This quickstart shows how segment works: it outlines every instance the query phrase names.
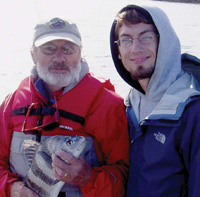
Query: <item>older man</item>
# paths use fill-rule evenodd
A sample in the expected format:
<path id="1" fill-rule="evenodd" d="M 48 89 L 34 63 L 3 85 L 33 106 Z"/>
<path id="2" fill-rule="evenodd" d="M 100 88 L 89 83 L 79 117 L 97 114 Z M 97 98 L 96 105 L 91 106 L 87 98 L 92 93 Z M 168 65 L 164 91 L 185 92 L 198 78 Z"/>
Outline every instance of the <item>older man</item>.
<path id="1" fill-rule="evenodd" d="M 87 63 L 81 57 L 81 36 L 75 24 L 58 18 L 54 18 L 48 22 L 36 25 L 33 43 L 31 51 L 32 58 L 35 65 L 31 76 L 23 80 L 16 91 L 7 97 L 0 108 L 1 112 L 0 119 L 2 128 L 0 131 L 0 196 L 36 196 L 38 195 L 23 184 L 23 178 L 26 174 L 28 169 L 27 162 L 24 156 L 24 139 L 31 139 L 41 142 L 51 136 L 58 135 L 78 135 L 87 137 L 87 152 L 84 153 L 85 157 L 75 158 L 69 153 L 61 151 L 52 156 L 52 164 L 54 173 L 56 178 L 71 185 L 67 187 L 65 185 L 61 190 L 63 196 L 123 196 L 125 192 L 125 183 L 127 175 L 128 163 L 128 137 L 126 117 L 122 98 L 114 93 L 114 89 L 109 81 L 100 81 L 90 74 Z M 67 160 L 71 165 L 67 165 L 63 160 Z"/>

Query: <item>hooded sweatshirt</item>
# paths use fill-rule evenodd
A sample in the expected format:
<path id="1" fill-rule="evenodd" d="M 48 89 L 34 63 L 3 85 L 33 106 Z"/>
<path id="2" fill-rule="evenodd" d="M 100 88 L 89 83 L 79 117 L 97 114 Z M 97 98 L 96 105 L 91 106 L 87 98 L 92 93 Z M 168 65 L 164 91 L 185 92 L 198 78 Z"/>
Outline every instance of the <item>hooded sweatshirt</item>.
<path id="1" fill-rule="evenodd" d="M 183 71 L 181 65 L 181 51 L 180 42 L 166 14 L 160 9 L 156 7 L 146 6 L 141 7 L 134 5 L 129 5 L 121 10 L 120 13 L 127 9 L 135 8 L 141 12 L 148 17 L 151 18 L 159 33 L 159 43 L 155 68 L 154 72 L 149 82 L 146 92 L 144 92 L 138 81 L 134 81 L 131 77 L 129 72 L 125 69 L 121 61 L 118 57 L 118 46 L 113 42 L 117 40 L 114 34 L 115 22 L 113 23 L 110 36 L 111 51 L 113 60 L 115 64 L 117 70 L 121 76 L 127 83 L 133 87 L 129 94 L 129 101 L 134 109 L 136 116 L 138 121 L 142 121 L 143 119 L 148 117 L 155 108 L 156 108 L 166 92 L 174 84 L 176 80 L 188 74 Z M 190 78 L 189 76 L 185 76 L 186 78 Z M 189 83 L 186 85 L 190 86 Z"/>
<path id="2" fill-rule="evenodd" d="M 168 18 L 164 12 L 158 8 L 147 6 L 139 7 L 135 5 L 129 5 L 121 10 L 120 13 L 125 10 L 134 8 L 142 13 L 149 18 L 151 18 L 159 33 L 159 40 L 156 63 L 154 72 L 149 82 L 146 92 L 144 92 L 138 81 L 132 80 L 130 73 L 125 69 L 121 61 L 118 57 L 118 46 L 113 42 L 117 40 L 114 33 L 116 23 L 114 20 L 111 30 L 110 41 L 112 57 L 116 68 L 121 77 L 132 87 L 126 102 L 130 136 L 130 155 L 129 176 L 127 190 L 127 196 L 141 197 L 180 196 L 191 196 L 195 197 L 200 195 L 200 187 L 199 189 L 200 179 L 196 176 L 200 171 L 200 113 L 200 95 L 198 83 L 194 77 L 182 69 L 183 64 L 186 71 L 194 69 L 196 65 L 200 65 L 200 61 L 193 56 L 187 55 L 181 55 L 180 42 L 170 23 Z"/>

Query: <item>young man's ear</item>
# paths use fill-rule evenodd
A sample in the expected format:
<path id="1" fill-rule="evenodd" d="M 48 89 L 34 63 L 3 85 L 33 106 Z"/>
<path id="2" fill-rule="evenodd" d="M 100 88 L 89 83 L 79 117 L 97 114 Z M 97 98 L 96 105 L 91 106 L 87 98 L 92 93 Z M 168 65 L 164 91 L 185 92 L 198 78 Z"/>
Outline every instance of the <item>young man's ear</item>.
<path id="1" fill-rule="evenodd" d="M 118 53 L 118 58 L 121 59 L 121 55 L 119 54 Z"/>

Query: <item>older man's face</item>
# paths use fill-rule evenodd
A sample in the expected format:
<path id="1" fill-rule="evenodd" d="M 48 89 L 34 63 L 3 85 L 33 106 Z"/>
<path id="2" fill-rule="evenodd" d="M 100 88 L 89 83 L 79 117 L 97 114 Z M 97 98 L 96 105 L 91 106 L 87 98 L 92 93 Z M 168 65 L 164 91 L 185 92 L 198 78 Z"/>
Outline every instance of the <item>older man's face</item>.
<path id="1" fill-rule="evenodd" d="M 78 79 L 81 68 L 81 63 L 80 65 L 81 57 L 81 49 L 72 43 L 64 40 L 55 40 L 50 42 L 49 42 L 35 49 L 32 54 L 33 60 L 36 66 L 36 68 L 38 72 L 39 77 L 45 82 L 50 85 L 56 86 L 59 87 L 65 87 L 69 85 Z M 70 52 L 71 49 L 71 54 Z"/>

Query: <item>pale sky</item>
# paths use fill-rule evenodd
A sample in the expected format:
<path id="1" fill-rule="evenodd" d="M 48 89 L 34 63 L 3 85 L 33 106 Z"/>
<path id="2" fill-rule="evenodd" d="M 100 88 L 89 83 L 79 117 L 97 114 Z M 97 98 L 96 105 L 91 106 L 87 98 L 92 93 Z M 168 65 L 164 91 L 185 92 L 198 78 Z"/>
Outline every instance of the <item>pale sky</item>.
<path id="1" fill-rule="evenodd" d="M 149 3 L 153 3 L 157 6 L 161 7 L 167 14 L 170 19 L 172 24 L 180 39 L 183 47 L 183 52 L 188 52 L 200 57 L 200 22 L 200 4 L 196 5 L 193 5 L 181 3 L 170 3 L 147 0 L 2 0 L 0 3 L 1 8 L 0 17 L 0 58 L 1 62 L 0 69 L 0 80 L 1 84 L 0 89 L 0 102 L 8 92 L 12 91 L 17 87 L 19 82 L 25 77 L 30 75 L 30 71 L 33 65 L 29 52 L 32 42 L 32 38 L 34 26 L 40 21 L 46 19 L 51 19 L 54 17 L 60 17 L 64 19 L 71 19 L 76 23 L 80 31 L 82 38 L 84 58 L 88 61 L 91 71 L 97 75 L 109 78 L 114 82 L 119 93 L 123 93 L 127 84 L 123 83 L 115 69 L 111 58 L 109 42 L 109 35 L 111 26 L 115 16 L 120 9 L 128 4 L 138 3 L 142 2 Z"/>

